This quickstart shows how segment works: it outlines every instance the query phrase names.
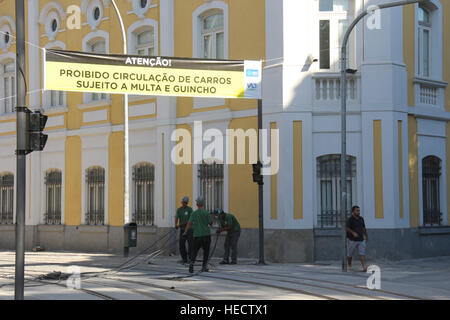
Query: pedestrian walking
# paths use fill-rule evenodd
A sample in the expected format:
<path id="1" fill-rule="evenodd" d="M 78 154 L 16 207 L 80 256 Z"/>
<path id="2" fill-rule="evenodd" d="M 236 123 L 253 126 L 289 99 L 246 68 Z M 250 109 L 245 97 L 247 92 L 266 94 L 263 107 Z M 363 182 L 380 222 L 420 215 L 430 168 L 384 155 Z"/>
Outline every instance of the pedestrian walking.
<path id="1" fill-rule="evenodd" d="M 211 241 L 211 232 L 209 227 L 213 222 L 211 215 L 204 208 L 204 198 L 201 196 L 196 199 L 197 210 L 193 212 L 189 220 L 186 228 L 184 234 L 186 235 L 192 227 L 193 230 L 194 246 L 189 267 L 189 272 L 193 274 L 194 268 L 194 264 L 200 247 L 203 251 L 203 255 L 202 272 L 209 272 L 207 266 Z"/>
<path id="2" fill-rule="evenodd" d="M 180 254 L 182 258 L 180 262 L 184 263 L 188 263 L 192 254 L 193 246 L 193 233 L 191 229 L 185 236 L 184 233 L 188 222 L 193 211 L 193 209 L 188 205 L 189 201 L 189 197 L 186 196 L 181 199 L 181 206 L 177 210 L 175 218 L 175 228 L 180 229 L 179 246 Z M 188 248 L 186 249 L 186 243 Z"/>
<path id="3" fill-rule="evenodd" d="M 215 214 L 218 215 L 220 223 L 220 228 L 216 231 L 219 233 L 226 231 L 227 233 L 225 240 L 224 247 L 224 254 L 223 259 L 219 264 L 237 264 L 237 248 L 238 242 L 240 235 L 241 230 L 240 225 L 238 221 L 235 216 L 230 213 L 226 213 L 221 209 L 216 209 Z M 230 250 L 231 252 L 231 263 L 229 262 Z"/>
<path id="4" fill-rule="evenodd" d="M 357 206 L 352 206 L 352 216 L 348 219 L 346 224 L 347 238 L 347 253 L 348 265 L 349 269 L 352 269 L 352 257 L 355 252 L 358 251 L 360 258 L 363 270 L 366 273 L 367 269 L 365 256 L 366 244 L 368 241 L 368 236 L 367 231 L 365 227 L 364 219 L 360 215 L 360 208 Z"/>

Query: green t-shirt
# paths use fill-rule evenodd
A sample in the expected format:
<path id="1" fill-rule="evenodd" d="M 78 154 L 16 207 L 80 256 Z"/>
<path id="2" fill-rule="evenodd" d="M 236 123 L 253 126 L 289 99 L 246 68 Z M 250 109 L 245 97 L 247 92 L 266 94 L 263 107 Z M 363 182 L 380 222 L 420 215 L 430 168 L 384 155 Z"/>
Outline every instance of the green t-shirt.
<path id="1" fill-rule="evenodd" d="M 178 219 L 180 225 L 187 224 L 193 211 L 192 207 L 186 206 L 186 208 L 181 207 L 177 209 L 176 215 L 176 219 Z M 185 226 L 182 226 L 182 228 L 185 228 Z"/>
<path id="2" fill-rule="evenodd" d="M 221 219 L 221 224 L 222 228 L 226 228 L 230 226 L 232 226 L 231 230 L 228 230 L 228 232 L 236 232 L 240 231 L 240 225 L 236 218 L 231 214 L 230 213 L 226 213 L 224 219 Z"/>
<path id="3" fill-rule="evenodd" d="M 209 225 L 213 222 L 211 217 L 209 213 L 205 210 L 204 209 L 200 209 L 195 211 L 194 211 L 191 216 L 189 222 L 191 222 L 192 223 L 191 228 L 193 228 L 193 238 L 198 237 L 207 236 L 211 234 L 209 227 Z"/>

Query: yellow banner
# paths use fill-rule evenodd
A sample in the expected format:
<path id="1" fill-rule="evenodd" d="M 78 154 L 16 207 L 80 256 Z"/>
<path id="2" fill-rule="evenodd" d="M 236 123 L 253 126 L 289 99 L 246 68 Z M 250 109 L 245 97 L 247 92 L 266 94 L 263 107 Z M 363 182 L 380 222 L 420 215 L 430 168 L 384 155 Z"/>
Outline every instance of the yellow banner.
<path id="1" fill-rule="evenodd" d="M 207 97 L 236 98 L 260 98 L 260 91 L 261 63 L 257 61 L 219 61 L 188 59 L 166 58 L 157 57 L 151 58 L 77 53 L 55 50 L 51 50 L 46 53 L 44 89 L 49 90 L 144 95 Z"/>

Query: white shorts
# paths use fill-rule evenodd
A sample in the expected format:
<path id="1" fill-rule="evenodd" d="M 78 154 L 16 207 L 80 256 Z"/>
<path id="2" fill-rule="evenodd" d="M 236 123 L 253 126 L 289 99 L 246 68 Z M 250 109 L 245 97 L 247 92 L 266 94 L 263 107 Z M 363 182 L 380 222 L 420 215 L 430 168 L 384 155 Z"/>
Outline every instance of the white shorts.
<path id="1" fill-rule="evenodd" d="M 363 239 L 363 241 L 354 241 L 347 239 L 347 257 L 352 257 L 356 250 L 358 250 L 359 255 L 365 255 L 366 243 Z"/>

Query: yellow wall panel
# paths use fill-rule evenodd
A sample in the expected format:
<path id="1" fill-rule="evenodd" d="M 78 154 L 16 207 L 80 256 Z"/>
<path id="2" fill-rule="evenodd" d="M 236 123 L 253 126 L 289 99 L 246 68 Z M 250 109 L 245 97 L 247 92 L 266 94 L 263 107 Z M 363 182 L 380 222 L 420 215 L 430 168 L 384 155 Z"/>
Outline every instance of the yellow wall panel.
<path id="1" fill-rule="evenodd" d="M 383 182 L 382 155 L 382 124 L 381 120 L 373 120 L 373 139 L 374 144 L 373 148 L 374 156 L 374 180 L 375 202 L 375 218 L 380 219 L 384 219 L 383 186 Z"/>
<path id="2" fill-rule="evenodd" d="M 409 177 L 409 201 L 410 223 L 410 227 L 418 227 L 420 223 L 419 208 L 419 194 L 418 157 L 418 153 L 417 120 L 412 116 L 408 116 L 408 155 Z"/>
<path id="3" fill-rule="evenodd" d="M 293 168 L 294 190 L 293 194 L 294 202 L 294 219 L 303 219 L 303 177 L 302 148 L 302 121 L 294 121 L 293 124 Z"/>
<path id="4" fill-rule="evenodd" d="M 65 168 L 65 224 L 69 226 L 81 225 L 81 212 L 82 188 L 81 183 L 82 177 L 81 140 L 79 136 L 69 136 L 66 141 Z"/>
<path id="5" fill-rule="evenodd" d="M 243 228 L 258 228 L 258 185 L 253 182 L 252 173 L 252 164 L 235 164 L 228 166 L 229 190 L 229 211 L 236 216 Z M 234 119 L 230 121 L 229 129 L 242 129 L 245 131 L 251 128 L 257 129 L 257 117 L 247 117 L 245 118 Z M 246 152 L 246 159 L 248 159 L 248 148 Z M 235 155 L 237 148 L 235 144 Z"/>
<path id="6" fill-rule="evenodd" d="M 403 183 L 403 145 L 402 132 L 402 128 L 403 126 L 402 121 L 399 120 L 398 123 L 398 168 L 399 190 L 399 211 L 400 218 L 404 219 L 404 202 Z"/>
<path id="7" fill-rule="evenodd" d="M 109 225 L 114 226 L 123 226 L 124 222 L 124 212 L 123 208 L 124 192 L 124 145 L 123 143 L 124 135 L 123 131 L 111 133 L 109 137 L 109 149 L 108 153 L 109 157 L 108 180 L 109 178 L 108 193 L 108 217 Z"/>
<path id="8" fill-rule="evenodd" d="M 181 200 L 184 196 L 188 196 L 190 200 L 189 206 L 193 207 L 195 203 L 193 197 L 193 171 L 192 164 L 184 164 L 176 165 L 176 206 L 174 207 L 178 208 L 181 204 Z M 177 125 L 176 128 L 179 129 L 184 129 L 189 131 L 191 136 L 191 147 L 193 142 L 192 137 L 192 130 L 191 126 L 187 124 Z M 192 153 L 191 155 L 191 163 L 192 163 Z"/>

